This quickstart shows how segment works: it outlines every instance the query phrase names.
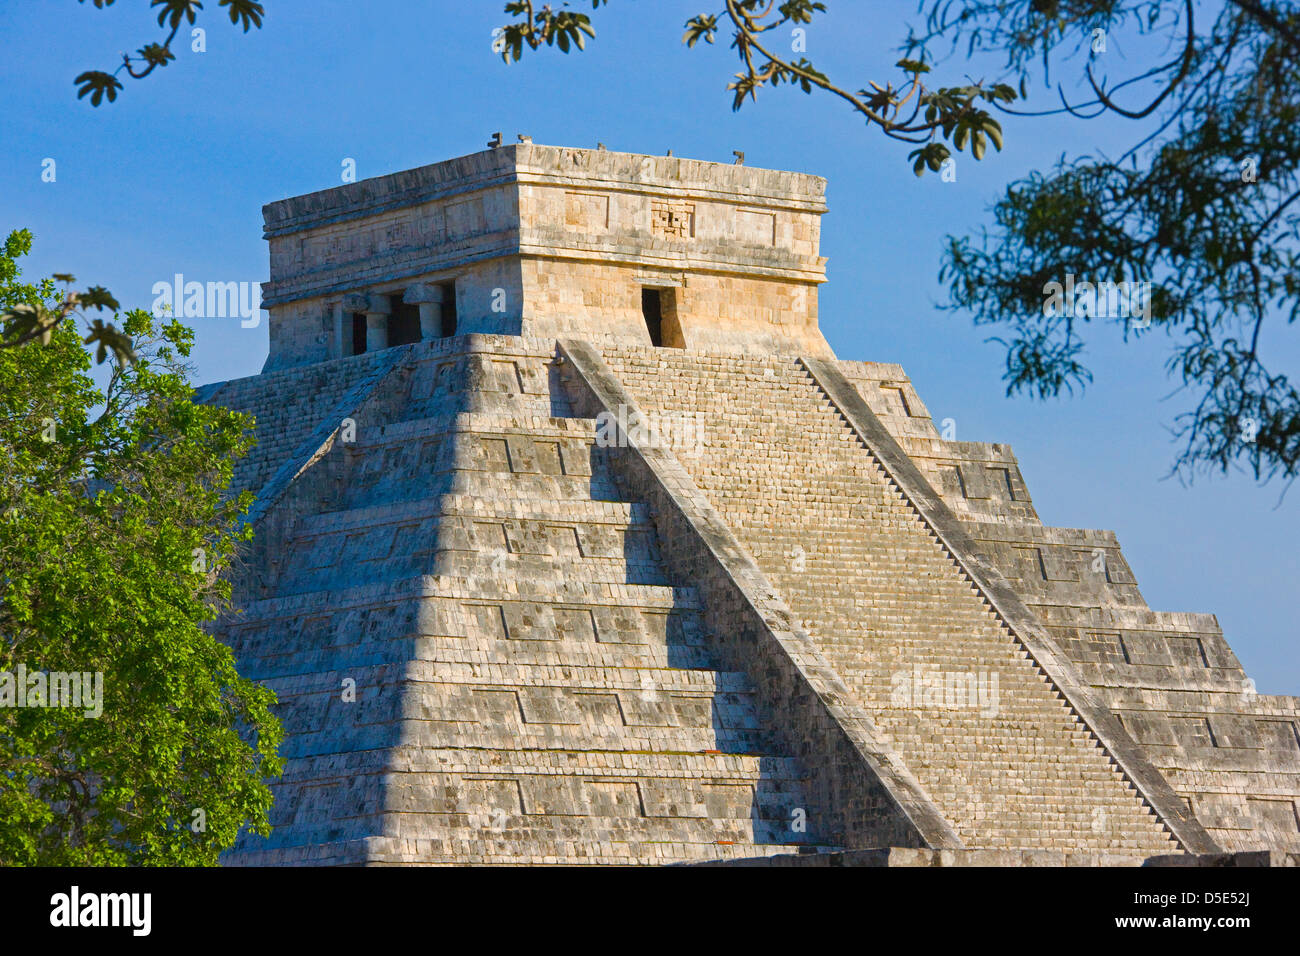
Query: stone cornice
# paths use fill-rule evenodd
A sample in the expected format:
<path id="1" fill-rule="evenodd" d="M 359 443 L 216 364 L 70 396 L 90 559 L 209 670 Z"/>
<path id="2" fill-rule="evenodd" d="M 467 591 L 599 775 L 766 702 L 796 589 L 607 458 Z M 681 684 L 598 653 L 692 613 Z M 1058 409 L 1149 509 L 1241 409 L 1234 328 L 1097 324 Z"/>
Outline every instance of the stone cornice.
<path id="1" fill-rule="evenodd" d="M 508 148 L 483 152 L 269 203 L 263 207 L 265 239 L 338 223 L 371 217 L 387 211 L 413 206 L 514 181 L 515 175 L 514 164 Z"/>
<path id="2" fill-rule="evenodd" d="M 355 263 L 347 263 L 327 269 L 320 269 L 294 275 L 286 279 L 263 283 L 262 307 L 269 308 L 304 299 L 337 294 L 421 277 L 460 265 L 513 255 L 519 252 L 518 239 L 503 240 L 499 233 L 480 238 L 488 241 L 472 241 L 403 250 L 370 259 L 366 267 L 359 270 Z"/>
<path id="3" fill-rule="evenodd" d="M 792 209 L 812 213 L 825 212 L 825 179 L 805 174 L 670 157 L 518 144 L 276 201 L 263 206 L 265 239 L 359 219 L 508 183 L 521 183 L 691 197 L 730 204 Z"/>

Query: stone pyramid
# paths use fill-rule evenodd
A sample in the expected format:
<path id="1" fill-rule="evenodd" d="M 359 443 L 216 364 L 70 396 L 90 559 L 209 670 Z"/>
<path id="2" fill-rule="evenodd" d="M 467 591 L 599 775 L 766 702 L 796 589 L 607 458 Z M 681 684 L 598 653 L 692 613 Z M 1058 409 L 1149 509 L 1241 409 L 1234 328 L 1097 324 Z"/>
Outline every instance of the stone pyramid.
<path id="1" fill-rule="evenodd" d="M 670 863 L 824 859 L 841 851 L 882 850 L 926 860 L 1137 862 L 1151 857 L 1253 850 L 1300 851 L 1300 700 L 1255 693 L 1212 616 L 1150 610 L 1112 532 L 1045 527 L 1008 445 L 944 440 L 898 365 L 837 360 L 816 326 L 825 181 L 814 176 L 662 157 L 519 144 L 267 205 L 271 353 L 261 375 L 202 387 L 199 397 L 256 415 L 259 446 L 239 467 L 235 485 L 255 491 L 256 543 L 235 575 L 237 611 L 217 624 L 247 674 L 276 690 L 288 736 L 269 838 L 246 837 L 225 858 L 229 864 Z"/>

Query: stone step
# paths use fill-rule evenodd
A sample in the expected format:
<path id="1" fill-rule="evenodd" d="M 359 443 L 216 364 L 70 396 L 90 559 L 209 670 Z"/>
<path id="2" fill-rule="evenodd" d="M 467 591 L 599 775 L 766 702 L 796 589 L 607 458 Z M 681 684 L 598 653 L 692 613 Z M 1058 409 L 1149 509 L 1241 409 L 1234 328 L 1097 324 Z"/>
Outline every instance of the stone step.
<path id="1" fill-rule="evenodd" d="M 402 524 L 443 515 L 513 519 L 524 521 L 564 520 L 586 524 L 648 527 L 652 523 L 649 509 L 645 504 L 620 501 L 591 501 L 584 503 L 538 499 L 489 499 L 467 495 L 444 494 L 419 499 L 375 505 L 363 505 L 352 509 L 308 515 L 299 521 L 294 533 L 301 538 L 386 524 Z"/>
<path id="2" fill-rule="evenodd" d="M 765 758 L 772 750 L 772 742 L 765 733 L 749 730 L 713 730 L 706 727 L 676 726 L 668 728 L 615 724 L 595 728 L 569 725 L 496 726 L 476 721 L 431 721 L 403 720 L 396 727 L 382 721 L 372 725 L 342 726 L 319 719 L 298 720 L 286 716 L 284 730 L 292 735 L 280 752 L 285 759 L 395 746 L 399 740 L 435 750 L 448 751 L 469 746 L 496 753 L 525 746 L 531 754 L 539 755 L 548 752 L 614 755 L 630 753 L 669 756 L 696 754 L 726 754 Z"/>
<path id="3" fill-rule="evenodd" d="M 655 643 L 638 634 L 638 643 L 619 641 L 596 642 L 568 638 L 556 641 L 468 640 L 463 637 L 424 637 L 396 640 L 389 638 L 362 641 L 352 644 L 313 649 L 304 642 L 296 642 L 292 650 L 251 642 L 244 642 L 236 648 L 242 666 L 258 680 L 316 674 L 357 673 L 407 662 L 430 662 L 458 674 L 465 667 L 482 667 L 488 660 L 494 674 L 512 676 L 534 667 L 582 669 L 659 668 L 688 671 L 712 671 L 718 664 L 702 640 L 693 644 L 689 639 Z"/>
<path id="4" fill-rule="evenodd" d="M 545 609 L 556 605 L 609 606 L 666 611 L 700 611 L 700 594 L 694 586 L 657 586 L 578 581 L 568 581 L 558 589 L 549 582 L 514 581 L 508 589 L 493 592 L 494 580 L 454 576 L 416 575 L 396 581 L 361 585 L 325 592 L 279 596 L 246 603 L 242 623 L 233 622 L 228 630 L 236 640 L 245 629 L 271 627 L 278 618 L 301 622 L 304 615 L 330 617 L 352 611 L 362 611 L 391 606 L 394 602 L 410 598 L 427 599 L 431 608 L 440 609 L 449 603 L 468 601 L 475 605 L 531 603 Z M 453 630 L 434 627 L 427 621 L 408 633 L 459 635 Z"/>
<path id="5" fill-rule="evenodd" d="M 428 865 L 538 866 L 547 865 L 588 865 L 655 866 L 746 859 L 762 855 L 786 854 L 799 851 L 798 845 L 762 844 L 734 840 L 709 843 L 686 843 L 668 840 L 612 841 L 603 842 L 575 840 L 561 843 L 505 840 L 480 840 L 468 843 L 461 840 L 374 838 L 353 841 L 358 845 L 338 844 L 328 839 L 329 831 L 307 834 L 287 846 L 297 852 L 283 853 L 275 849 L 231 854 L 222 861 L 234 866 L 297 865 L 341 865 L 368 862 L 377 864 Z M 834 852 L 835 846 L 814 847 L 821 852 Z"/>
<path id="6" fill-rule="evenodd" d="M 738 703 L 752 704 L 754 691 L 743 672 L 658 666 L 612 666 L 596 667 L 489 664 L 471 660 L 459 661 L 410 659 L 401 670 L 391 666 L 367 674 L 381 679 L 366 682 L 369 688 L 390 688 L 396 685 L 419 685 L 423 691 L 467 695 L 476 690 L 519 692 L 526 697 L 511 704 L 525 715 L 544 703 L 526 698 L 551 695 L 632 694 L 645 700 L 655 700 L 664 696 L 736 706 L 740 705 L 730 697 L 750 698 Z M 276 691 L 283 703 L 303 695 L 337 696 L 339 684 L 331 670 L 264 677 L 265 684 Z M 447 711 L 432 713 L 426 703 L 417 709 L 401 709 L 395 713 L 443 719 L 466 719 L 475 712 L 471 704 L 466 711 L 449 699 L 441 704 Z M 726 726 L 753 726 L 722 717 Z"/>
<path id="7" fill-rule="evenodd" d="M 291 557 L 276 583 L 281 595 L 340 588 L 425 574 L 486 578 L 492 577 L 563 580 L 578 578 L 593 582 L 667 585 L 653 528 L 644 509 L 635 512 L 639 521 L 628 520 L 633 509 L 621 508 L 622 520 L 593 508 L 604 521 L 583 521 L 584 508 L 564 517 L 561 508 L 529 510 L 555 512 L 557 517 L 521 518 L 490 515 L 488 502 L 482 502 L 474 515 L 465 516 L 384 505 L 365 509 L 373 523 L 365 525 L 356 511 L 323 516 L 301 524 L 294 536 Z M 464 501 L 466 496 L 448 496 L 443 499 L 425 499 L 436 507 L 441 500 Z"/>

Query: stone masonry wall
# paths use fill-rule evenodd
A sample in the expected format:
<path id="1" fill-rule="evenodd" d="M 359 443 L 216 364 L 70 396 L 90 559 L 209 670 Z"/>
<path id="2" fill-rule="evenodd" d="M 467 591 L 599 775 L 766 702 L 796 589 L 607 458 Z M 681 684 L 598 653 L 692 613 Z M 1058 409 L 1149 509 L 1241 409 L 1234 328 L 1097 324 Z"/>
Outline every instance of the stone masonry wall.
<path id="1" fill-rule="evenodd" d="M 707 624 L 698 588 L 669 575 L 649 511 L 615 484 L 606 450 L 595 444 L 595 422 L 576 416 L 552 375 L 553 343 L 467 335 L 399 350 L 400 362 L 355 403 L 356 441 L 334 440 L 277 500 L 290 519 L 264 524 L 266 565 L 241 579 L 243 613 L 219 623 L 220 634 L 235 647 L 243 672 L 276 690 L 287 732 L 287 771 L 277 786 L 271 839 L 245 838 L 225 860 L 233 864 L 374 863 L 670 863 L 835 846 L 828 814 L 811 813 L 806 763 L 780 746 L 771 705 L 746 673 L 729 666 Z"/>

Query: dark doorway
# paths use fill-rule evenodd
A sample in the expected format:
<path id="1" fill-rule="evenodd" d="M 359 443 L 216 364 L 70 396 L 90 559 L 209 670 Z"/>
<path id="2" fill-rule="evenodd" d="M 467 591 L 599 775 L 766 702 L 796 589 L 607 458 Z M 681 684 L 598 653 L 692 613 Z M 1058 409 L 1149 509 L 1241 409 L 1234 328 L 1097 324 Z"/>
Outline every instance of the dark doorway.
<path id="1" fill-rule="evenodd" d="M 457 311 L 455 281 L 438 284 L 443 292 L 443 299 L 441 305 L 441 337 L 449 337 L 455 335 L 457 330 Z"/>
<path id="2" fill-rule="evenodd" d="M 642 308 L 643 316 L 647 326 L 652 344 L 657 347 L 662 346 L 662 313 L 661 290 L 656 288 L 642 288 Z"/>
<path id="3" fill-rule="evenodd" d="M 366 316 L 361 313 L 351 313 L 351 337 L 352 347 L 351 354 L 356 355 L 365 353 L 367 340 L 366 329 L 367 329 Z"/>
<path id="4" fill-rule="evenodd" d="M 390 296 L 391 313 L 388 319 L 388 346 L 393 347 L 418 342 L 421 338 L 419 307 L 417 304 L 404 302 L 401 294 Z"/>

